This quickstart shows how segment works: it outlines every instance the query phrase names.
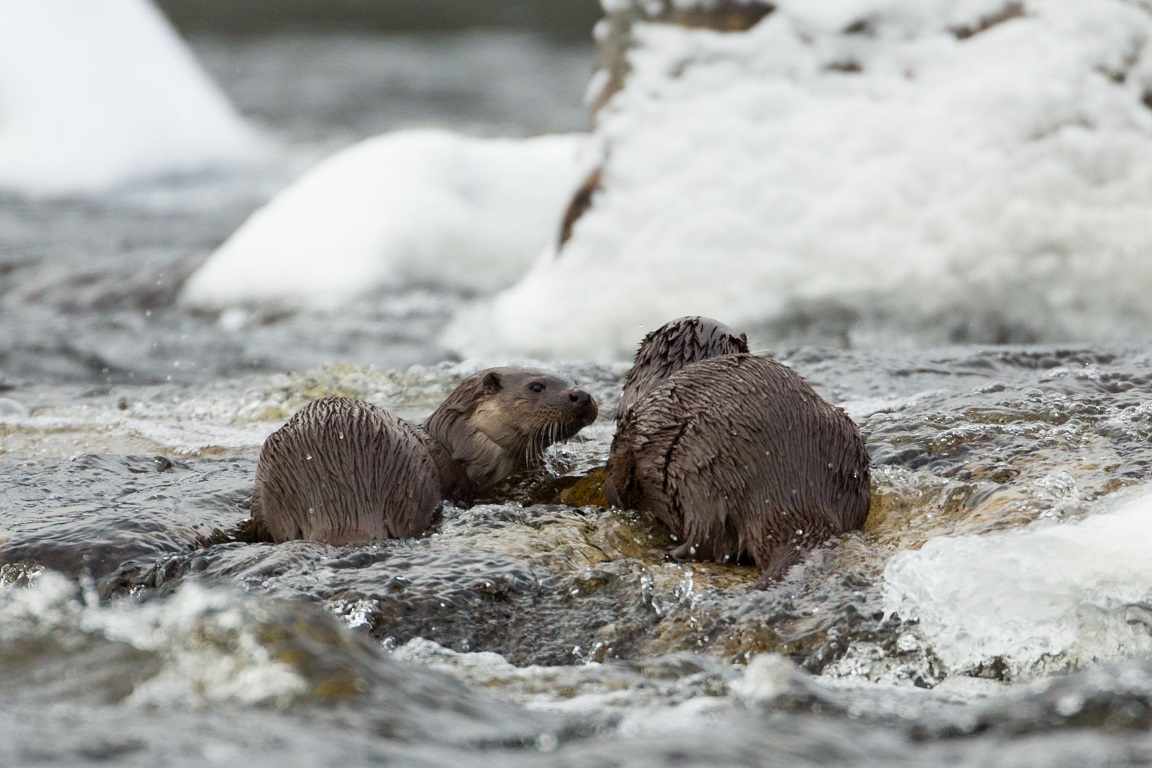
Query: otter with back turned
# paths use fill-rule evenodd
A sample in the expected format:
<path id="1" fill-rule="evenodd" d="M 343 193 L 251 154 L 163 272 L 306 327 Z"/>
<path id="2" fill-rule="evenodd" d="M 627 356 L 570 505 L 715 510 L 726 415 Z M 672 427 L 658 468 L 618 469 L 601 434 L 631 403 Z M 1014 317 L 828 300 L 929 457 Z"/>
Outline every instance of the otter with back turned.
<path id="1" fill-rule="evenodd" d="M 762 571 L 761 586 L 779 578 L 809 550 L 834 537 L 864 525 L 870 503 L 870 462 L 860 430 L 842 410 L 826 402 L 793 370 L 775 361 L 742 352 L 706 356 L 706 347 L 694 346 L 690 354 L 704 356 L 681 366 L 669 365 L 666 356 L 680 354 L 667 337 L 678 338 L 687 319 L 716 329 L 728 327 L 705 318 L 683 318 L 647 335 L 638 352 L 635 378 L 649 381 L 628 409 L 622 408 L 607 467 L 606 491 L 610 504 L 652 513 L 682 543 L 670 554 L 679 558 L 736 562 L 750 557 Z M 649 376 L 653 362 L 670 373 Z"/>

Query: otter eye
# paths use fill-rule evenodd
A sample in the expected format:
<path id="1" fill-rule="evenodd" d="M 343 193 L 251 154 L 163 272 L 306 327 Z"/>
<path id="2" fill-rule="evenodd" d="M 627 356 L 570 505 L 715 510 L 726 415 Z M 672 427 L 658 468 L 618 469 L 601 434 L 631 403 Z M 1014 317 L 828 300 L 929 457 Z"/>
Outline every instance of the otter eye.
<path id="1" fill-rule="evenodd" d="M 545 384 L 538 382 L 534 382 L 529 385 L 529 390 L 535 393 L 542 393 L 545 389 Z"/>

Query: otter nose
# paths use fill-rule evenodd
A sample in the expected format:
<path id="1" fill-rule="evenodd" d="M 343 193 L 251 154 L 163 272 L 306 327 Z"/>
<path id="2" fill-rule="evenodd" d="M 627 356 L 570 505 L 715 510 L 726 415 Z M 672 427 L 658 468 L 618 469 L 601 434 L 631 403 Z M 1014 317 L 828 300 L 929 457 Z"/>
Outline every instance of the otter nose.
<path id="1" fill-rule="evenodd" d="M 582 389 L 577 388 L 572 388 L 567 392 L 572 406 L 571 414 L 579 421 L 585 424 L 590 424 L 598 417 L 599 413 L 598 405 L 595 400 L 589 393 Z"/>

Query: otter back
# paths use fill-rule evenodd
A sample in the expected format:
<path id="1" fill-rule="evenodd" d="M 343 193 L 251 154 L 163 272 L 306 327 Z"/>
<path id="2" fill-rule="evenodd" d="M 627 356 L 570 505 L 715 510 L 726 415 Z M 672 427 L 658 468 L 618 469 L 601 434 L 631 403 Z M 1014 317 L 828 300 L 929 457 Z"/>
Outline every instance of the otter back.
<path id="1" fill-rule="evenodd" d="M 626 376 L 616 418 L 621 421 L 641 397 L 657 383 L 694 362 L 727 354 L 745 353 L 749 352 L 746 334 L 738 334 L 726 324 L 712 318 L 700 316 L 686 316 L 670 321 L 645 336 L 636 353 L 632 366 Z"/>
<path id="2" fill-rule="evenodd" d="M 429 527 L 440 499 L 440 481 L 436 466 L 416 428 L 367 403 L 333 396 L 309 403 L 266 440 L 258 458 L 252 509 L 253 520 L 264 527 L 276 542 L 304 538 L 339 544 L 360 540 L 417 536 Z"/>
<path id="3" fill-rule="evenodd" d="M 797 373 L 775 361 L 746 354 L 731 354 L 692 363 L 651 388 L 620 422 L 607 466 L 609 501 L 618 506 L 651 512 L 683 542 L 675 554 L 696 559 L 735 560 L 751 555 L 767 580 L 782 575 L 804 551 L 864 523 L 869 507 L 869 458 L 857 427 L 843 411 L 823 400 Z"/>

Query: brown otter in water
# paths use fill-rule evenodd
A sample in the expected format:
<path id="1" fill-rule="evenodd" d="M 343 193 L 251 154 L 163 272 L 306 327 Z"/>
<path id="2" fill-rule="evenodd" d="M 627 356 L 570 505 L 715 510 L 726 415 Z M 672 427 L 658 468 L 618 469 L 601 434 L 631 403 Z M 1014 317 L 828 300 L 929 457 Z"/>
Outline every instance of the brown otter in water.
<path id="1" fill-rule="evenodd" d="M 682 544 L 671 553 L 677 557 L 734 562 L 750 556 L 762 571 L 761 586 L 781 577 L 808 550 L 844 532 L 863 526 L 870 502 L 870 459 L 857 427 L 842 410 L 824 401 L 797 373 L 777 362 L 745 353 L 720 355 L 688 364 L 649 387 L 620 418 L 608 461 L 606 491 L 612 505 L 649 512 L 668 527 Z M 637 355 L 638 362 L 652 360 L 650 345 L 663 345 L 662 329 L 648 336 Z"/>
<path id="2" fill-rule="evenodd" d="M 277 542 L 310 538 L 336 544 L 359 540 L 417 536 L 429 527 L 440 500 L 466 501 L 537 459 L 548 445 L 569 438 L 596 419 L 598 408 L 590 394 L 554 373 L 535 369 L 493 368 L 467 377 L 421 426 L 409 424 L 368 403 L 334 396 L 309 403 L 264 442 L 258 461 L 252 507 L 252 519 Z"/>

